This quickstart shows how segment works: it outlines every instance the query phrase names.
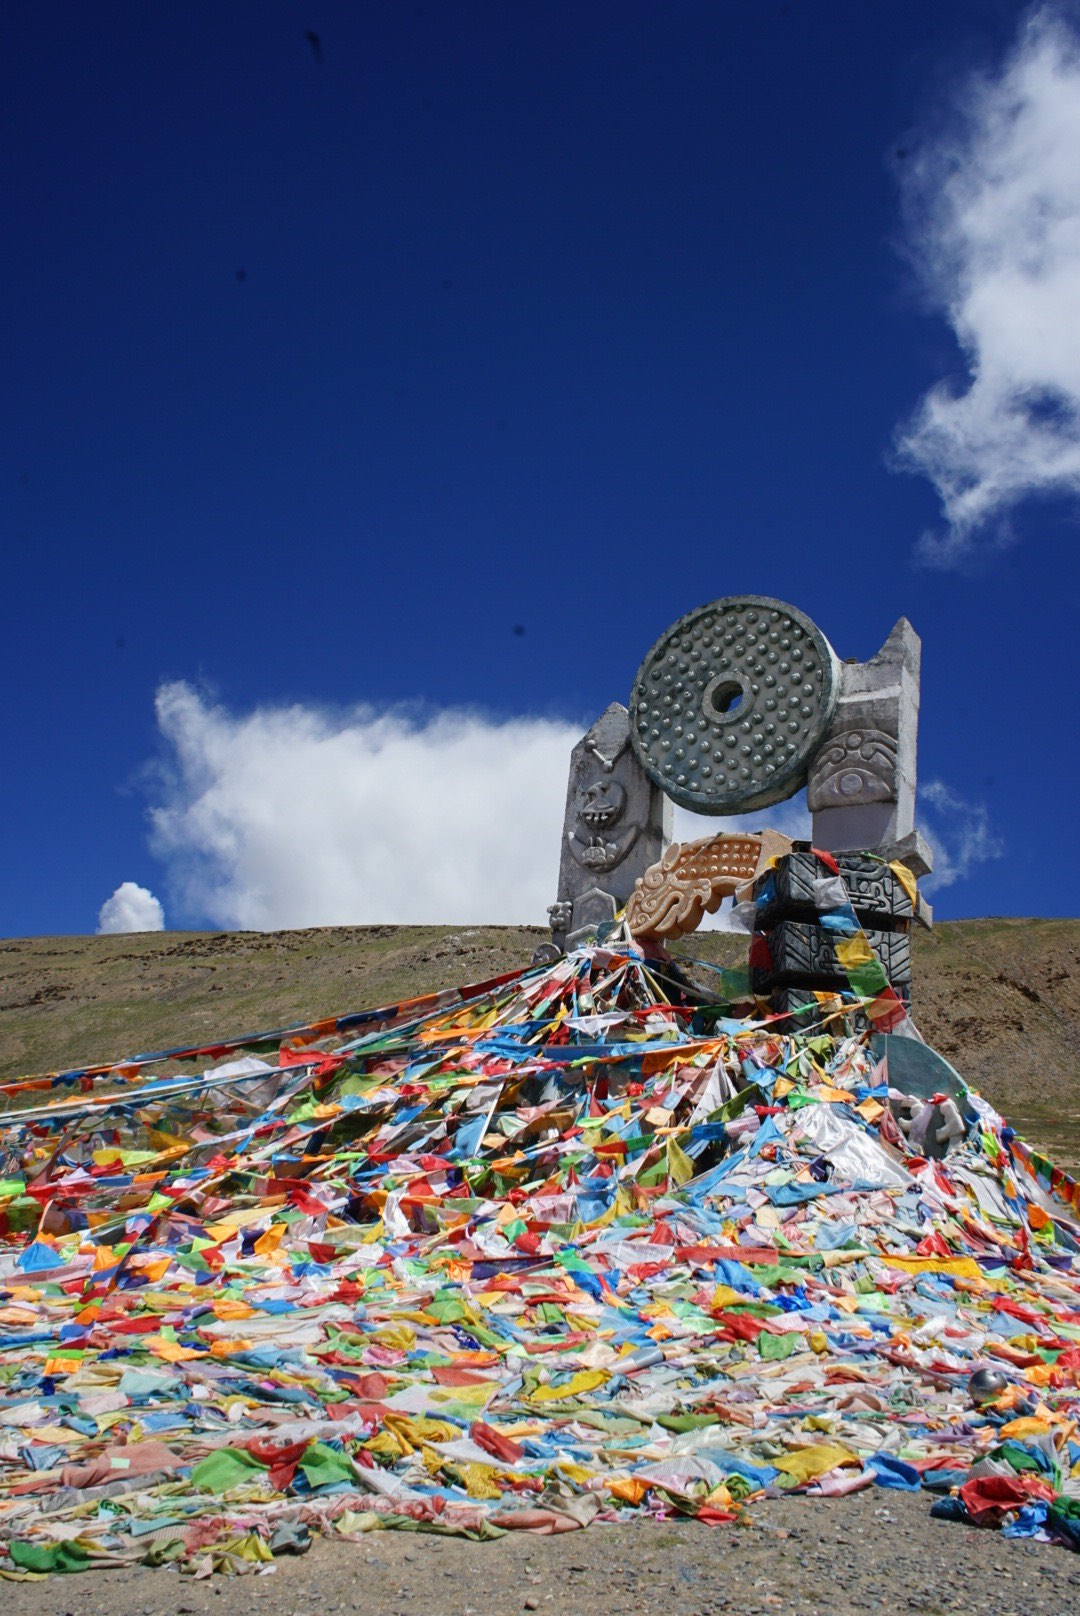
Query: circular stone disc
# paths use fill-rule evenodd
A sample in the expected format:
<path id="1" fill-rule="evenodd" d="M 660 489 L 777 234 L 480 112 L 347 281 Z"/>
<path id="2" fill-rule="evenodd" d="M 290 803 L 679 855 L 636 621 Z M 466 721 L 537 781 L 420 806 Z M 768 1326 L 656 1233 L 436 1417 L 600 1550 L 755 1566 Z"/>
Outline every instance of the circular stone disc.
<path id="1" fill-rule="evenodd" d="M 831 646 L 814 624 L 799 610 L 767 596 L 726 597 L 690 612 L 671 626 L 649 650 L 633 683 L 630 704 L 630 734 L 635 753 L 649 777 L 677 804 L 704 815 L 734 814 L 764 807 L 790 797 L 805 783 L 808 768 L 832 718 L 839 691 L 840 668 Z"/>

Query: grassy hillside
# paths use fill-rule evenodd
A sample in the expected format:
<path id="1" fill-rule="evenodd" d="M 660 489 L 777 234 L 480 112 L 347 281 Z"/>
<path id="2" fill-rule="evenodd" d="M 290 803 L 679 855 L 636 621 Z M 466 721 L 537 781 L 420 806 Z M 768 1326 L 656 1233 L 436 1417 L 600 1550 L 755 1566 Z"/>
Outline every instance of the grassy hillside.
<path id="1" fill-rule="evenodd" d="M 374 927 L 265 933 L 151 934 L 0 941 L 0 1076 L 8 1077 L 87 1063 L 350 1011 L 442 987 L 480 980 L 528 961 L 544 931 L 520 927 Z M 924 1034 L 964 1075 L 1028 1134 L 1067 1161 L 1080 1164 L 1080 920 L 991 919 L 945 923 L 915 938 L 915 1014 Z M 701 932 L 684 951 L 728 965 L 745 959 L 746 939 Z"/>

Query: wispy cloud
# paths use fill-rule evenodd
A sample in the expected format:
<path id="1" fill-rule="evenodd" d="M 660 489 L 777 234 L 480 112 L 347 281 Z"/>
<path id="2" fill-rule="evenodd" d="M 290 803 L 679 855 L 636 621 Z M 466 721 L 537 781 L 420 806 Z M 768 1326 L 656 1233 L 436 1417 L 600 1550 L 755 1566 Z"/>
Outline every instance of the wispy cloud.
<path id="1" fill-rule="evenodd" d="M 1005 844 L 992 827 L 988 808 L 983 804 L 971 803 L 942 781 L 932 780 L 920 785 L 921 825 L 934 850 L 934 869 L 932 875 L 924 880 L 923 887 L 930 894 L 969 877 L 979 865 L 1004 856 Z"/>
<path id="2" fill-rule="evenodd" d="M 1080 37 L 1072 10 L 1045 4 L 1026 14 L 1013 47 L 997 71 L 975 76 L 959 91 L 948 128 L 915 150 L 906 167 L 907 244 L 932 304 L 946 314 L 962 352 L 966 374 L 934 385 L 897 438 L 898 465 L 928 476 L 940 497 L 946 527 L 924 535 L 918 549 L 923 562 L 942 567 L 958 566 L 978 547 L 999 547 L 1009 541 L 1008 513 L 1031 494 L 1080 494 Z"/>
<path id="3" fill-rule="evenodd" d="M 164 929 L 164 912 L 160 902 L 149 890 L 134 882 L 122 882 L 101 907 L 98 918 L 97 934 L 109 934 L 160 931 Z"/>

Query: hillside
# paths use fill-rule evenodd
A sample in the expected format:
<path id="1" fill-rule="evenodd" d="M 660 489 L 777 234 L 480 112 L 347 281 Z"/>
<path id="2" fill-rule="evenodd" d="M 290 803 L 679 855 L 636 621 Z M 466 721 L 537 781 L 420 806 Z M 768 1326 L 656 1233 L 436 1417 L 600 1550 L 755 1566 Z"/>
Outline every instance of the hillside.
<path id="1" fill-rule="evenodd" d="M 526 927 L 373 927 L 262 933 L 175 933 L 3 940 L 0 944 L 0 1078 L 51 1070 L 352 1011 L 443 987 L 481 980 L 527 962 L 545 931 Z M 1068 1163 L 1080 1166 L 1080 920 L 990 919 L 944 923 L 915 939 L 915 1014 L 927 1038 L 1028 1136 Z M 700 932 L 683 951 L 728 965 L 745 959 L 745 938 Z"/>

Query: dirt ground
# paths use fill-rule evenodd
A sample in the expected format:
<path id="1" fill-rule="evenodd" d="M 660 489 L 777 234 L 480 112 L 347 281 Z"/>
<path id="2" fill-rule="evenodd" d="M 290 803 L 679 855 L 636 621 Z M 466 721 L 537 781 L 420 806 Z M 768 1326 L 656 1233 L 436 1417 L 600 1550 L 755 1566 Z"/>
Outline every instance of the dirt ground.
<path id="1" fill-rule="evenodd" d="M 488 1544 L 399 1532 L 375 1532 L 356 1544 L 321 1540 L 302 1558 L 279 1559 L 270 1574 L 196 1581 L 171 1569 L 152 1571 L 140 1567 L 7 1585 L 4 1594 L 19 1616 L 217 1616 L 224 1610 L 278 1616 L 514 1616 L 531 1611 L 561 1616 L 700 1616 L 846 1616 L 879 1611 L 935 1616 L 954 1611 L 977 1616 L 1066 1616 L 1080 1609 L 1080 1556 L 1055 1546 L 1033 1545 L 931 1518 L 929 1496 L 897 1493 L 873 1487 L 845 1500 L 782 1499 L 753 1505 L 751 1525 L 709 1527 L 690 1522 L 634 1522 L 542 1539 L 518 1533 Z"/>

